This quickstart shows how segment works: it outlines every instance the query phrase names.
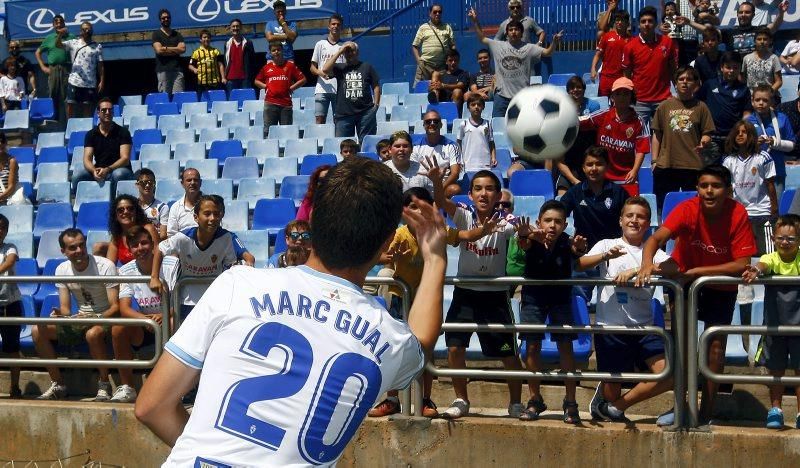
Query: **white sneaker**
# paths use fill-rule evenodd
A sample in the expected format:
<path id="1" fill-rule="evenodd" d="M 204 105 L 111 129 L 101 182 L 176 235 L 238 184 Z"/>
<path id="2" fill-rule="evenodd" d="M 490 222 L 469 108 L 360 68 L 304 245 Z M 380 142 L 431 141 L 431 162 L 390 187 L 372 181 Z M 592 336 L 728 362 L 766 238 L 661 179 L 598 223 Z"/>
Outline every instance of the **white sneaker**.
<path id="1" fill-rule="evenodd" d="M 453 401 L 450 407 L 446 409 L 442 415 L 444 418 L 453 419 L 457 419 L 467 415 L 469 412 L 470 404 L 466 401 L 462 399 L 458 398 Z"/>
<path id="2" fill-rule="evenodd" d="M 111 386 L 110 382 L 106 382 L 98 381 L 98 389 L 97 394 L 94 401 L 99 402 L 108 401 L 110 400 Z"/>
<path id="3" fill-rule="evenodd" d="M 515 418 L 519 418 L 522 413 L 525 409 L 525 406 L 521 403 L 513 403 L 508 406 L 508 413 L 511 417 Z"/>
<path id="4" fill-rule="evenodd" d="M 53 381 L 48 389 L 41 395 L 36 399 L 45 400 L 57 400 L 64 399 L 67 395 L 67 389 L 65 385 L 60 385 L 56 382 Z"/>
<path id="5" fill-rule="evenodd" d="M 128 403 L 134 403 L 137 397 L 137 392 L 133 387 L 126 385 L 121 385 L 117 387 L 117 388 L 113 396 L 110 400 L 111 402 Z"/>

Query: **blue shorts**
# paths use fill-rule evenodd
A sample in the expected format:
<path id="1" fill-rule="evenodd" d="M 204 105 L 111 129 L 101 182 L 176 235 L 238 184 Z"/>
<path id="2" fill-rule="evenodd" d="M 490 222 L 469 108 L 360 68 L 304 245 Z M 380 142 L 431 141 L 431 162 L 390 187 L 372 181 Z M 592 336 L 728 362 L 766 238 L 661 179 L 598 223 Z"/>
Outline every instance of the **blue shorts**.
<path id="1" fill-rule="evenodd" d="M 598 371 L 616 373 L 634 371 L 636 366 L 644 366 L 646 361 L 651 358 L 665 353 L 664 343 L 662 338 L 656 335 L 629 335 L 595 334 L 595 347 Z"/>
<path id="2" fill-rule="evenodd" d="M 336 93 L 316 93 L 315 96 L 315 104 L 314 113 L 315 117 L 323 116 L 327 116 L 329 107 L 335 110 L 337 95 Z"/>
<path id="3" fill-rule="evenodd" d="M 575 325 L 571 304 L 561 304 L 545 306 L 523 301 L 520 311 L 520 322 L 523 324 L 538 324 L 542 325 L 546 323 L 553 326 Z M 550 333 L 552 342 L 559 342 L 572 341 L 577 339 L 577 335 L 573 333 Z M 533 341 L 542 341 L 545 335 L 541 333 L 519 333 L 520 340 L 524 340 L 529 344 Z"/>

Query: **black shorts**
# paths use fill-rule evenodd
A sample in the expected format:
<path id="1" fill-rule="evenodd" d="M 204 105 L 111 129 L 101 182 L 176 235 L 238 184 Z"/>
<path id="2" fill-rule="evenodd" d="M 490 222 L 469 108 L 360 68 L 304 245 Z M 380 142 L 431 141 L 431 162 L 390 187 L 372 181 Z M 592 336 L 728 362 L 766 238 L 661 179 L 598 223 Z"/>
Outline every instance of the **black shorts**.
<path id="1" fill-rule="evenodd" d="M 634 371 L 637 365 L 642 366 L 651 358 L 665 353 L 663 337 L 655 335 L 630 335 L 596 334 L 595 339 L 595 347 L 598 371 L 617 373 Z"/>
<path id="2" fill-rule="evenodd" d="M 87 88 L 77 87 L 67 83 L 67 93 L 66 102 L 73 104 L 77 103 L 86 104 L 94 104 L 97 100 L 98 96 L 96 88 Z"/>
<path id="3" fill-rule="evenodd" d="M 20 338 L 21 326 L 17 325 L 4 325 L 0 327 L 0 339 L 2 339 L 2 352 L 7 353 L 16 353 L 20 351 Z M 0 306 L 0 316 L 5 317 L 23 317 L 23 309 L 21 301 L 17 301 L 4 306 Z"/>
<path id="4" fill-rule="evenodd" d="M 514 324 L 507 291 L 476 291 L 462 288 L 455 286 L 452 301 L 446 317 L 445 323 Z M 483 354 L 488 357 L 499 358 L 512 356 L 516 355 L 516 341 L 513 333 L 501 333 L 479 332 L 478 336 Z M 445 332 L 445 342 L 448 347 L 468 347 L 473 332 Z"/>
<path id="5" fill-rule="evenodd" d="M 697 308 L 698 312 L 698 319 L 704 322 L 705 328 L 716 325 L 730 325 L 732 321 L 734 310 L 736 304 L 737 290 L 730 291 L 713 289 L 704 286 L 699 293 Z M 688 306 L 688 298 L 686 303 Z"/>
<path id="6" fill-rule="evenodd" d="M 800 337 L 796 336 L 783 336 L 767 335 L 764 339 L 764 345 L 765 365 L 769 370 L 774 371 L 790 369 L 800 370 Z"/>
<path id="7" fill-rule="evenodd" d="M 568 304 L 540 305 L 525 301 L 524 295 L 520 313 L 520 323 L 527 324 L 543 325 L 547 323 L 554 326 L 575 325 L 575 321 L 573 315 L 572 305 Z M 550 333 L 551 341 L 556 342 L 571 342 L 577 338 L 577 335 L 573 333 Z M 545 338 L 543 333 L 520 333 L 520 340 L 525 340 L 528 345 L 535 341 L 541 341 Z"/>

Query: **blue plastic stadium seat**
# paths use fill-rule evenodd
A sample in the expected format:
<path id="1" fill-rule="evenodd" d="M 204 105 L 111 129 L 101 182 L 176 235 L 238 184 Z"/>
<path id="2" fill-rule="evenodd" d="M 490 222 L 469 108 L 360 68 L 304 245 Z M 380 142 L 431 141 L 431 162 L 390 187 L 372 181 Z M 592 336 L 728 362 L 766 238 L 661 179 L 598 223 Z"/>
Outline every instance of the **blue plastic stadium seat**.
<path id="1" fill-rule="evenodd" d="M 63 145 L 59 147 L 48 147 L 42 148 L 40 153 L 38 157 L 37 164 L 46 163 L 65 163 L 69 162 L 69 155 L 66 148 Z"/>
<path id="2" fill-rule="evenodd" d="M 263 134 L 263 126 L 251 126 L 247 127 L 235 127 L 233 133 L 233 138 L 242 141 L 244 145 L 249 146 L 249 142 L 255 142 L 264 141 Z M 274 140 L 276 145 L 278 145 L 278 141 Z"/>
<path id="3" fill-rule="evenodd" d="M 135 180 L 119 180 L 116 185 L 116 191 L 114 195 L 115 197 L 123 194 L 127 194 L 138 198 L 139 195 Z"/>
<path id="4" fill-rule="evenodd" d="M 81 118 L 77 118 L 73 117 L 68 120 L 65 130 L 65 135 L 70 135 L 74 132 L 79 131 L 88 131 L 92 129 L 93 125 L 93 120 L 91 117 Z"/>
<path id="5" fill-rule="evenodd" d="M 592 342 L 591 335 L 587 333 L 579 333 L 577 339 L 573 340 L 573 350 L 576 361 L 584 363 L 588 361 L 592 351 Z M 584 299 L 578 296 L 573 296 L 572 301 L 573 320 L 575 325 L 580 326 L 589 325 L 590 323 L 587 305 Z M 557 363 L 559 359 L 559 355 L 556 343 L 551 338 L 551 333 L 545 332 L 545 338 L 542 342 L 541 356 L 543 361 L 549 363 Z M 520 343 L 520 356 L 522 360 L 526 359 L 527 351 L 527 344 L 523 339 Z M 549 318 L 545 323 L 549 325 Z"/>
<path id="6" fill-rule="evenodd" d="M 8 233 L 27 232 L 31 232 L 33 228 L 34 213 L 32 205 L 4 205 L 0 207 L 0 214 L 4 215 L 9 220 Z"/>
<path id="7" fill-rule="evenodd" d="M 430 80 L 420 80 L 414 87 L 413 92 L 416 93 L 427 93 L 429 89 L 430 85 Z"/>
<path id="8" fill-rule="evenodd" d="M 206 150 L 205 143 L 199 142 L 191 142 L 187 143 L 179 143 L 174 146 L 174 160 L 179 161 L 181 166 L 185 166 L 185 161 L 196 159 L 205 159 L 206 155 Z"/>
<path id="9" fill-rule="evenodd" d="M 239 107 L 241 108 L 243 101 L 252 100 L 256 100 L 256 94 L 253 88 L 243 88 L 241 89 L 232 89 L 230 93 L 229 100 L 232 101 L 236 101 Z"/>
<path id="10" fill-rule="evenodd" d="M 148 143 L 141 146 L 138 159 L 144 164 L 150 161 L 154 161 L 158 160 L 162 161 L 171 159 L 171 149 L 170 145 L 165 143 L 161 144 L 152 144 Z"/>
<path id="11" fill-rule="evenodd" d="M 391 134 L 398 131 L 409 131 L 409 122 L 405 120 L 394 120 L 387 122 L 377 122 L 377 134 Z"/>
<path id="12" fill-rule="evenodd" d="M 36 145 L 36 154 L 39 154 L 43 148 L 50 147 L 64 147 L 65 139 L 65 132 L 50 132 L 48 133 L 40 133 L 37 138 Z"/>
<path id="13" fill-rule="evenodd" d="M 268 130 L 268 137 L 271 139 L 278 139 L 281 147 L 285 147 L 287 144 L 287 140 L 295 140 L 299 139 L 299 127 L 296 125 L 271 125 Z"/>
<path id="14" fill-rule="evenodd" d="M 26 109 L 21 109 L 17 110 L 8 110 L 4 115 L 4 119 L 3 130 L 18 130 L 29 131 L 30 124 L 29 123 L 29 111 Z"/>
<path id="15" fill-rule="evenodd" d="M 248 218 L 249 206 L 247 202 L 239 200 L 225 200 L 225 213 L 221 225 L 224 228 L 230 231 L 240 231 L 248 229 Z"/>
<path id="16" fill-rule="evenodd" d="M 265 267 L 269 257 L 269 235 L 267 231 L 263 230 L 241 230 L 235 232 L 248 251 L 255 257 L 256 261 L 255 265 L 257 268 L 261 268 Z"/>
<path id="17" fill-rule="evenodd" d="M 391 135 L 365 135 L 363 140 L 361 143 L 361 151 L 368 152 L 377 152 L 377 144 L 380 140 L 384 139 L 388 139 Z M 340 154 L 338 148 L 336 154 Z"/>
<path id="18" fill-rule="evenodd" d="M 78 146 L 83 146 L 85 141 L 85 137 L 88 132 L 84 130 L 78 130 L 70 133 L 66 133 L 69 137 L 67 148 L 69 153 L 73 155 L 74 148 Z"/>
<path id="19" fill-rule="evenodd" d="M 218 165 L 215 159 L 204 159 L 200 160 L 187 160 L 185 163 L 185 169 L 192 168 L 197 169 L 200 173 L 203 180 L 213 180 L 218 178 Z"/>
<path id="20" fill-rule="evenodd" d="M 550 172 L 546 170 L 520 170 L 513 173 L 509 182 L 509 188 L 514 195 L 538 195 L 543 196 L 548 200 L 554 198 L 552 177 Z"/>
<path id="21" fill-rule="evenodd" d="M 33 296 L 34 302 L 37 306 L 37 308 L 42 306 L 48 296 L 55 296 L 56 300 L 54 305 L 48 305 L 46 315 L 42 315 L 45 317 L 49 317 L 50 310 L 52 310 L 53 306 L 58 307 L 58 290 L 54 283 L 39 283 L 37 291 Z M 54 276 L 57 267 L 66 260 L 64 257 L 54 257 L 46 260 L 44 264 L 39 264 L 38 267 L 42 272 L 42 276 Z"/>
<path id="22" fill-rule="evenodd" d="M 254 209 L 258 200 L 263 199 L 271 199 L 275 198 L 276 188 L 276 184 L 275 179 L 269 178 L 259 178 L 257 179 L 248 178 L 240 180 L 236 200 L 247 201 L 250 209 Z"/>
<path id="23" fill-rule="evenodd" d="M 271 158 L 263 161 L 263 165 L 262 178 L 271 178 L 277 181 L 282 181 L 287 176 L 294 176 L 298 174 L 298 163 L 297 158 L 285 157 L 280 158 Z"/>
<path id="24" fill-rule="evenodd" d="M 15 265 L 15 274 L 18 276 L 37 276 L 41 273 L 34 258 L 19 257 Z M 31 297 L 39 290 L 39 283 L 18 283 L 18 285 L 21 295 L 25 297 Z"/>
<path id="25" fill-rule="evenodd" d="M 108 224 L 110 205 L 110 201 L 95 201 L 93 202 L 86 202 L 81 205 L 77 213 L 77 217 L 76 226 L 85 233 L 91 230 L 107 230 Z"/>
<path id="26" fill-rule="evenodd" d="M 638 173 L 639 189 L 640 194 L 653 193 L 653 178 L 652 169 L 649 167 L 641 167 Z"/>
<path id="27" fill-rule="evenodd" d="M 208 104 L 205 102 L 191 102 L 185 103 L 181 106 L 181 114 L 187 116 L 198 114 L 206 114 L 208 111 Z"/>
<path id="28" fill-rule="evenodd" d="M 786 166 L 786 175 L 785 186 L 786 188 L 795 189 L 800 188 L 800 166 L 794 165 Z"/>
<path id="29" fill-rule="evenodd" d="M 218 128 L 218 118 L 216 114 L 204 113 L 206 114 L 194 114 L 189 116 L 188 120 L 190 129 L 200 130 L 201 129 L 211 129 Z"/>
<path id="30" fill-rule="evenodd" d="M 123 121 L 124 124 L 129 125 L 133 118 L 138 117 L 148 116 L 148 107 L 145 105 L 130 104 L 125 106 L 122 111 Z"/>
<path id="31" fill-rule="evenodd" d="M 65 162 L 57 162 L 52 163 L 44 163 L 37 165 L 36 189 L 40 183 L 49 182 L 64 182 L 68 181 L 68 164 Z"/>
<path id="32" fill-rule="evenodd" d="M 43 232 L 38 244 L 36 258 L 39 268 L 44 270 L 42 274 L 47 274 L 47 272 L 44 268 L 48 260 L 53 259 L 58 259 L 63 260 L 64 258 L 58 242 L 58 237 L 63 229 L 57 230 L 48 230 Z M 40 286 L 39 290 L 41 294 L 43 288 Z"/>
<path id="33" fill-rule="evenodd" d="M 197 93 L 193 91 L 184 91 L 182 92 L 177 92 L 173 94 L 172 98 L 172 102 L 177 104 L 180 109 L 185 103 L 190 103 L 197 102 Z"/>
<path id="34" fill-rule="evenodd" d="M 266 230 L 272 235 L 284 228 L 287 223 L 295 218 L 296 212 L 294 201 L 288 198 L 277 198 L 273 199 L 262 199 L 257 202 L 253 215 L 252 229 L 259 230 Z"/>
<path id="35" fill-rule="evenodd" d="M 318 154 L 317 140 L 314 138 L 309 139 L 293 140 L 288 140 L 285 146 L 284 157 L 293 157 L 298 159 L 298 161 L 302 163 L 304 156 L 309 155 Z"/>
<path id="36" fill-rule="evenodd" d="M 546 200 L 544 196 L 514 196 L 514 214 L 518 216 L 526 216 L 531 218 L 532 220 L 538 218 L 539 210 Z"/>
<path id="37" fill-rule="evenodd" d="M 568 80 L 574 76 L 577 76 L 573 73 L 565 73 L 563 74 L 553 74 L 549 75 L 548 80 L 548 84 L 556 86 L 566 86 Z"/>
<path id="38" fill-rule="evenodd" d="M 250 117 L 253 118 L 256 112 L 263 112 L 264 106 L 264 100 L 252 99 L 254 100 L 246 100 L 241 103 L 241 112 L 244 113 L 249 114 Z"/>
<path id="39" fill-rule="evenodd" d="M 132 150 L 138 155 L 142 145 L 145 144 L 161 144 L 164 139 L 160 130 L 153 128 L 151 129 L 141 129 L 135 131 L 132 137 Z"/>
<path id="40" fill-rule="evenodd" d="M 174 149 L 176 149 L 176 145 L 183 143 L 195 143 L 195 138 L 196 134 L 194 129 L 177 129 L 175 130 L 168 130 L 166 133 L 165 143 L 170 145 Z"/>
<path id="41" fill-rule="evenodd" d="M 179 115 L 180 111 L 177 103 L 168 102 L 170 103 L 157 103 L 152 106 L 150 114 L 157 117 L 167 115 Z"/>
<path id="42" fill-rule="evenodd" d="M 9 154 L 16 159 L 18 164 L 31 164 L 35 163 L 35 153 L 34 148 L 30 147 L 12 147 L 8 149 Z M 61 145 L 63 146 L 63 132 Z"/>
<path id="43" fill-rule="evenodd" d="M 222 116 L 221 115 L 225 113 L 231 113 L 238 112 L 238 103 L 233 101 L 224 100 L 222 101 L 214 101 L 211 106 L 210 111 L 213 114 Z"/>
<path id="44" fill-rule="evenodd" d="M 152 160 L 143 162 L 143 166 L 154 172 L 156 179 L 174 179 L 178 178 L 180 170 L 178 161 L 174 160 Z"/>
<path id="45" fill-rule="evenodd" d="M 203 180 L 202 191 L 205 194 L 209 194 L 218 195 L 223 198 L 223 200 L 233 200 L 233 184 L 232 180 L 220 178 L 221 179 L 207 179 Z"/>
<path id="46" fill-rule="evenodd" d="M 282 198 L 293 199 L 298 204 L 304 197 L 307 191 L 310 177 L 306 175 L 298 175 L 296 176 L 289 176 L 283 178 L 280 188 L 279 196 Z"/>
<path id="47" fill-rule="evenodd" d="M 171 130 L 181 130 L 186 128 L 186 119 L 184 115 L 180 114 L 181 115 L 162 115 L 158 117 L 157 124 L 157 128 L 164 134 Z"/>
<path id="48" fill-rule="evenodd" d="M 401 105 L 403 106 L 398 105 L 391 108 L 391 121 L 400 121 L 413 122 L 420 119 L 422 114 L 422 106 L 414 104 Z"/>
<path id="49" fill-rule="evenodd" d="M 408 83 L 404 82 L 388 82 L 382 84 L 382 95 L 391 94 L 402 96 L 409 94 L 409 87 Z"/>
<path id="50" fill-rule="evenodd" d="M 311 124 L 303 127 L 303 138 L 306 139 L 316 138 L 319 142 L 327 138 L 331 138 L 335 137 L 335 124 Z"/>
<path id="51" fill-rule="evenodd" d="M 285 227 L 276 234 L 273 252 L 276 253 L 284 252 L 288 249 L 287 243 L 285 237 L 285 231 L 286 233 Z"/>
<path id="52" fill-rule="evenodd" d="M 255 157 L 230 157 L 225 160 L 222 171 L 222 177 L 224 178 L 233 180 L 235 185 L 239 185 L 241 180 L 252 178 L 258 178 L 259 174 L 258 161 Z"/>
<path id="53" fill-rule="evenodd" d="M 428 104 L 426 112 L 435 110 L 439 113 L 441 118 L 450 121 L 459 118 L 458 109 L 457 105 L 452 102 L 441 102 L 437 104 Z"/>
<path id="54" fill-rule="evenodd" d="M 221 115 L 221 122 L 220 126 L 225 127 L 229 129 L 233 129 L 238 127 L 249 128 L 250 126 L 250 118 L 247 113 L 235 112 L 227 112 Z M 263 133 L 263 129 L 256 129 L 262 131 Z"/>
<path id="55" fill-rule="evenodd" d="M 229 136 L 229 130 L 226 128 L 205 128 L 200 130 L 198 141 L 205 143 L 207 148 L 210 149 L 212 142 L 217 141 L 224 141 L 228 140 Z"/>
<path id="56" fill-rule="evenodd" d="M 242 157 L 244 153 L 241 142 L 237 140 L 228 140 L 226 141 L 213 141 L 209 150 L 208 158 L 217 160 L 218 164 L 222 166 L 227 158 L 232 157 Z"/>
<path id="57" fill-rule="evenodd" d="M 183 196 L 185 192 L 179 180 L 172 178 L 170 179 L 161 179 L 157 180 L 156 189 L 156 197 L 165 202 L 169 202 L 174 201 Z"/>
<path id="58" fill-rule="evenodd" d="M 308 155 L 301 162 L 299 171 L 301 176 L 306 175 L 311 175 L 319 166 L 326 165 L 330 165 L 332 166 L 337 164 L 337 159 L 335 155 L 327 154 L 322 155 Z"/>
<path id="59" fill-rule="evenodd" d="M 82 181 L 78 183 L 75 198 L 73 209 L 77 212 L 79 211 L 82 205 L 88 202 L 102 202 L 100 201 L 110 202 L 111 198 L 111 183 L 106 183 L 100 184 L 95 181 Z"/>
<path id="60" fill-rule="evenodd" d="M 697 191 L 688 191 L 684 192 L 668 192 L 665 197 L 662 210 L 662 220 L 666 219 L 670 212 L 680 203 L 697 195 Z"/>
<path id="61" fill-rule="evenodd" d="M 796 189 L 786 189 L 781 196 L 779 203 L 779 214 L 782 215 L 788 214 L 793 199 L 796 193 Z"/>
<path id="62" fill-rule="evenodd" d="M 314 90 L 315 90 L 314 86 L 307 86 L 296 89 L 293 93 L 293 97 L 302 99 L 309 97 L 313 97 L 315 93 Z"/>
<path id="63" fill-rule="evenodd" d="M 41 123 L 45 120 L 53 119 L 55 112 L 54 104 L 52 98 L 36 98 L 31 101 L 29 107 L 29 116 L 31 121 L 35 123 Z"/>
<path id="64" fill-rule="evenodd" d="M 164 92 L 155 92 L 153 93 L 149 93 L 145 96 L 144 105 L 148 106 L 148 113 L 152 115 L 152 108 L 155 104 L 162 103 L 169 103 L 169 95 Z"/>

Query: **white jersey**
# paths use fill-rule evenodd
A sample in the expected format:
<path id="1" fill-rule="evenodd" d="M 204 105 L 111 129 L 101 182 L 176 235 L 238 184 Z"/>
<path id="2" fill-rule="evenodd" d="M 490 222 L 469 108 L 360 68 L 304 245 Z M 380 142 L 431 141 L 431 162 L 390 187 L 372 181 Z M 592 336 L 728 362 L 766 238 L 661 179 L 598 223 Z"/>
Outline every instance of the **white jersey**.
<path id="1" fill-rule="evenodd" d="M 131 298 L 135 299 L 141 313 L 145 314 L 162 313 L 161 306 L 161 296 L 150 289 L 147 283 L 124 283 L 120 285 L 119 298 Z M 170 291 L 172 291 L 176 282 L 179 269 L 179 262 L 177 258 L 172 256 L 163 256 L 160 272 L 160 278 L 167 286 Z M 135 259 L 128 263 L 122 266 L 119 270 L 120 276 L 149 276 L 151 272 L 141 272 Z"/>
<path id="2" fill-rule="evenodd" d="M 166 346 L 165 350 L 187 366 L 202 370 L 195 404 L 187 424 L 163 466 L 333 466 L 372 406 L 386 390 L 406 388 L 425 364 L 422 348 L 406 323 L 393 319 L 375 299 L 348 281 L 302 266 L 268 270 L 238 266 L 220 275 Z"/>
<path id="3" fill-rule="evenodd" d="M 411 160 L 418 162 L 434 156 L 442 169 L 444 178 L 448 177 L 450 173 L 450 169 L 452 165 L 463 165 L 461 152 L 457 144 L 449 139 L 442 136 L 438 144 L 434 146 L 428 145 L 426 136 L 422 135 L 414 138 Z"/>
<path id="4" fill-rule="evenodd" d="M 18 287 L 18 283 L 2 283 L 0 286 L 0 306 L 5 306 L 21 300 L 21 294 Z M 19 256 L 16 246 L 11 243 L 0 243 L 0 264 L 4 263 L 7 258 L 11 255 Z M 0 276 L 16 276 L 15 269 L 16 260 L 15 262 L 10 268 L 1 274 Z"/>
<path id="5" fill-rule="evenodd" d="M 327 38 L 319 41 L 315 44 L 312 55 L 311 61 L 317 64 L 317 68 L 321 70 L 330 57 L 336 54 L 341 47 L 341 41 L 333 44 Z M 326 79 L 318 76 L 315 88 L 315 94 L 336 94 L 337 90 L 337 79 L 333 77 Z M 340 55 L 337 59 L 335 63 L 345 63 L 344 55 Z"/>
<path id="6" fill-rule="evenodd" d="M 509 223 L 502 221 L 497 225 L 497 230 L 473 242 L 461 242 L 459 246 L 460 252 L 458 264 L 458 276 L 471 276 L 490 277 L 505 276 L 508 242 L 515 233 L 514 227 Z M 478 216 L 473 206 L 466 207 L 459 205 L 453 218 L 454 223 L 459 230 L 468 230 L 477 227 Z M 486 291 L 497 291 L 506 290 L 508 286 L 471 285 L 469 286 L 458 286 L 466 289 Z"/>
<path id="7" fill-rule="evenodd" d="M 107 290 L 119 286 L 115 283 L 56 283 L 57 288 L 67 288 L 75 299 L 79 307 L 79 311 L 97 314 L 104 312 L 110 307 Z M 87 268 L 82 271 L 75 271 L 70 261 L 65 261 L 58 265 L 55 271 L 55 276 L 117 276 L 117 269 L 114 263 L 104 257 L 89 255 Z"/>
<path id="8" fill-rule="evenodd" d="M 491 151 L 490 144 L 493 140 L 493 133 L 490 121 L 485 118 L 479 125 L 473 124 L 472 117 L 462 121 L 455 131 L 456 138 L 460 145 L 465 171 L 469 172 L 487 169 L 491 170 Z"/>
<path id="9" fill-rule="evenodd" d="M 723 160 L 723 165 L 730 170 L 732 177 L 734 199 L 744 205 L 749 216 L 770 216 L 770 201 L 765 181 L 776 177 L 776 171 L 774 161 L 768 152 L 762 151 L 744 158 L 738 155 L 728 155 Z"/>
<path id="10" fill-rule="evenodd" d="M 395 164 L 390 160 L 383 163 L 390 168 L 395 175 L 399 178 L 402 183 L 404 192 L 412 187 L 421 187 L 427 189 L 433 196 L 433 183 L 426 175 L 420 174 L 421 164 L 415 161 L 410 161 L 409 168 L 405 171 L 402 172 L 396 168 Z"/>
<path id="11" fill-rule="evenodd" d="M 145 204 L 140 201 L 140 205 L 149 220 L 157 229 L 161 226 L 167 226 L 170 208 L 168 204 L 154 198 L 151 203 Z"/>
<path id="12" fill-rule="evenodd" d="M 601 291 L 596 310 L 596 323 L 600 325 L 621 325 L 626 326 L 651 325 L 653 321 L 651 306 L 654 291 L 654 287 L 644 288 L 604 286 Z M 605 279 L 613 279 L 620 273 L 634 268 L 638 270 L 641 266 L 642 246 L 634 246 L 629 244 L 623 238 L 605 239 L 597 242 L 586 255 L 598 255 L 606 252 L 616 246 L 622 246 L 626 253 L 619 257 L 603 262 L 599 265 L 601 276 Z M 654 263 L 660 263 L 671 259 L 663 250 L 657 249 L 654 258 Z"/>
<path id="13" fill-rule="evenodd" d="M 180 262 L 180 269 L 179 278 L 195 277 L 216 277 L 240 260 L 247 250 L 235 234 L 222 228 L 218 228 L 211 243 L 202 250 L 197 244 L 197 227 L 192 227 L 184 230 L 160 242 L 159 248 L 163 255 L 177 255 Z M 182 305 L 195 305 L 208 287 L 208 284 L 193 284 L 182 287 Z"/>
<path id="14" fill-rule="evenodd" d="M 180 197 L 169 209 L 167 227 L 167 235 L 170 237 L 183 230 L 192 227 L 196 227 L 197 223 L 194 217 L 194 208 L 187 208 L 185 205 L 185 197 Z"/>

